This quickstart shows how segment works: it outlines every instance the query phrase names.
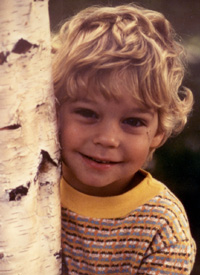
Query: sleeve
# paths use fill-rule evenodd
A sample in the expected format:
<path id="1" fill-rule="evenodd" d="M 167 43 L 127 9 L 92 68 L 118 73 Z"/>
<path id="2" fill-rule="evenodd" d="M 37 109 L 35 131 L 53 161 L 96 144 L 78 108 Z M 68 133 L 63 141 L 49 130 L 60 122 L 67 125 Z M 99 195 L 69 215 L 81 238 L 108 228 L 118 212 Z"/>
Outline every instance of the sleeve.
<path id="1" fill-rule="evenodd" d="M 153 275 L 157 274 L 162 275 L 190 275 L 194 264 L 196 252 L 196 246 L 194 241 L 191 236 L 189 225 L 183 229 L 182 227 L 180 230 L 180 221 L 176 220 L 166 222 L 163 227 L 159 230 L 157 232 L 147 250 L 144 256 L 137 274 L 139 275 L 143 274 L 148 275 Z"/>
<path id="2" fill-rule="evenodd" d="M 193 242 L 192 244 L 187 240 L 186 240 L 176 244 L 157 250 L 147 254 L 144 258 L 138 271 L 138 275 L 140 274 L 151 275 L 155 274 L 176 275 L 187 275 L 191 274 L 194 262 L 195 256 L 195 245 Z"/>

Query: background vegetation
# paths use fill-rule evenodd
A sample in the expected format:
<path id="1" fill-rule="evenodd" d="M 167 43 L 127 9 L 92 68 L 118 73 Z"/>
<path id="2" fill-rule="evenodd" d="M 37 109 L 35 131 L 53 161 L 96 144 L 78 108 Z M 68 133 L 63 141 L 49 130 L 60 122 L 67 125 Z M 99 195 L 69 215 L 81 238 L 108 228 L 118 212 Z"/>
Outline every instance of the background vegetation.
<path id="1" fill-rule="evenodd" d="M 195 100 L 194 111 L 184 131 L 178 137 L 170 139 L 162 148 L 158 149 L 149 168 L 154 176 L 165 183 L 180 199 L 184 205 L 190 221 L 192 234 L 195 239 L 198 247 L 200 243 L 200 219 L 199 215 L 200 211 L 200 125 L 200 38 L 200 0 L 138 0 L 135 3 L 150 9 L 156 10 L 162 12 L 170 21 L 179 35 L 182 37 L 182 41 L 186 48 L 188 53 L 188 73 L 185 78 L 184 85 L 191 88 L 194 94 Z M 107 0 L 50 0 L 49 6 L 51 29 L 55 31 L 61 21 L 68 17 L 73 15 L 80 10 L 91 5 L 111 5 L 115 6 L 120 4 L 131 3 L 131 1 Z M 194 269 L 191 275 L 196 275 L 200 274 L 200 254 L 198 252 Z"/>

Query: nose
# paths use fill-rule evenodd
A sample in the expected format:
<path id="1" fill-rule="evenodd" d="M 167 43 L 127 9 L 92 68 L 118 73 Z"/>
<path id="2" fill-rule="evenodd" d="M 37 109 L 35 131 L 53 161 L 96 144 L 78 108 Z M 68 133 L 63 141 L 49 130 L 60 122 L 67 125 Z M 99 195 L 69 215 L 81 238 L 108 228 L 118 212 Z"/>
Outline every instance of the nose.
<path id="1" fill-rule="evenodd" d="M 119 147 L 120 143 L 120 126 L 112 122 L 108 123 L 104 122 L 106 123 L 101 123 L 101 124 L 96 131 L 93 139 L 93 143 L 96 145 L 100 145 L 104 147 L 112 148 L 116 148 Z"/>

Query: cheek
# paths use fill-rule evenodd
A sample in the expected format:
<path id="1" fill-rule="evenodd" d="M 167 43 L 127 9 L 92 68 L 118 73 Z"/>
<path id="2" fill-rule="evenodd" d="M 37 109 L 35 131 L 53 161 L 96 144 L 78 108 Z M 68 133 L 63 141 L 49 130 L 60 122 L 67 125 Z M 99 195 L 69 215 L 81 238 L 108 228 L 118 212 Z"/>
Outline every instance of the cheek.
<path id="1" fill-rule="evenodd" d="M 63 129 L 60 131 L 60 135 L 59 139 L 60 137 L 60 142 L 62 147 L 65 146 L 69 145 L 71 144 L 73 140 L 72 136 L 74 137 L 73 131 L 72 133 L 70 130 L 71 129 L 65 128 L 63 131 Z"/>
<path id="2" fill-rule="evenodd" d="M 131 165 L 136 167 L 138 169 L 144 166 L 144 165 L 148 159 L 150 153 L 152 148 L 151 147 L 154 136 L 155 129 L 147 129 L 140 135 L 135 136 L 128 140 L 127 139 L 125 145 L 126 143 L 126 156 L 127 156 L 129 160 Z"/>
<path id="3" fill-rule="evenodd" d="M 79 130 L 77 126 L 76 128 L 76 125 L 69 122 L 70 123 L 65 123 L 65 127 L 60 129 L 60 133 L 59 137 L 62 150 L 70 150 L 68 149 L 73 148 L 79 144 L 81 139 L 81 135 Z"/>
<path id="4" fill-rule="evenodd" d="M 148 156 L 150 147 L 150 140 L 148 135 L 144 135 L 146 136 L 142 138 L 139 138 L 135 139 L 130 142 L 126 149 L 127 154 L 132 158 L 137 160 L 146 158 Z"/>
<path id="5" fill-rule="evenodd" d="M 146 136 L 148 141 L 149 146 L 149 148 L 152 141 L 154 135 L 153 134 L 151 130 L 149 130 L 146 132 Z"/>

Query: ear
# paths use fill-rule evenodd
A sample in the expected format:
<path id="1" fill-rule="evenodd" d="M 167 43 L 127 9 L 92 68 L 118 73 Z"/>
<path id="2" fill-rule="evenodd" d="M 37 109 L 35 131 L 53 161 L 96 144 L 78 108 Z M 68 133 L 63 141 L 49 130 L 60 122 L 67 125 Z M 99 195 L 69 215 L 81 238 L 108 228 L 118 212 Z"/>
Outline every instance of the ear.
<path id="1" fill-rule="evenodd" d="M 157 148 L 161 145 L 163 140 L 164 140 L 165 134 L 163 131 L 158 131 L 153 138 L 150 145 L 150 149 L 155 149 Z"/>

